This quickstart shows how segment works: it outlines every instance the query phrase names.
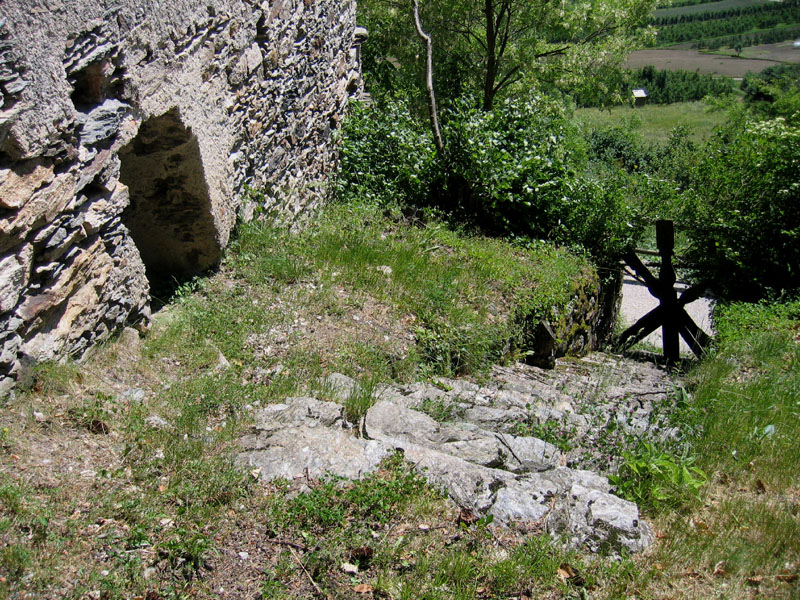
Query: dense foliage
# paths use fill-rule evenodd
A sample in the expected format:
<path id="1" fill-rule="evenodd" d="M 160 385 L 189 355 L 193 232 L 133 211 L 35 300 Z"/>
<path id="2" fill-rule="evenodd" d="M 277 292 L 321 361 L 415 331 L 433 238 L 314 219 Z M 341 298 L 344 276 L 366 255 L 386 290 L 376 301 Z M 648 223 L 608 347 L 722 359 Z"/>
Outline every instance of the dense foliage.
<path id="1" fill-rule="evenodd" d="M 411 101 L 406 98 L 389 100 L 378 108 L 352 102 L 349 116 L 345 123 L 337 192 L 341 198 L 355 197 L 380 203 L 393 200 L 409 205 L 425 205 L 431 196 L 433 182 L 442 177 L 441 165 L 437 162 L 432 137 L 424 120 L 413 118 L 411 110 Z"/>
<path id="2" fill-rule="evenodd" d="M 800 107 L 800 87 L 797 83 L 800 79 L 800 64 L 786 64 L 770 67 L 759 73 L 751 73 L 745 76 L 741 84 L 741 88 L 745 95 L 745 100 L 749 103 L 752 110 L 772 116 L 789 116 Z"/>
<path id="3" fill-rule="evenodd" d="M 626 173 L 628 178 L 627 199 L 651 218 L 673 218 L 686 237 L 682 254 L 695 279 L 707 282 L 723 298 L 752 300 L 786 293 L 795 294 L 800 287 L 800 123 L 800 86 L 786 83 L 779 71 L 762 79 L 751 80 L 749 89 L 756 89 L 758 81 L 775 95 L 774 101 L 754 100 L 744 105 L 734 104 L 730 110 L 729 121 L 708 143 L 699 146 L 690 142 L 685 130 L 676 129 L 665 147 L 649 143 L 628 127 L 597 128 L 588 133 L 590 157 L 600 168 Z"/>
<path id="4" fill-rule="evenodd" d="M 750 299 L 800 288 L 800 120 L 798 115 L 789 120 L 782 117 L 761 121 L 748 121 L 740 129 L 738 124 L 717 136 L 709 145 L 693 175 L 693 187 L 684 197 L 684 219 L 690 225 L 692 244 L 689 256 L 700 277 L 708 279 L 727 297 Z"/>
<path id="5" fill-rule="evenodd" d="M 339 193 L 346 197 L 356 196 L 379 201 L 399 200 L 410 205 L 436 207 L 489 233 L 551 240 L 568 245 L 581 246 L 601 261 L 610 261 L 633 243 L 632 214 L 626 207 L 622 188 L 614 178 L 602 179 L 591 175 L 583 142 L 562 101 L 535 94 L 524 100 L 507 101 L 489 111 L 480 110 L 470 101 L 456 102 L 445 114 L 443 131 L 447 144 L 446 155 L 435 153 L 429 132 L 418 127 L 410 116 L 407 103 L 394 101 L 380 108 L 366 108 L 356 105 L 346 127 L 346 140 L 343 147 Z"/>
<path id="6" fill-rule="evenodd" d="M 628 53 L 652 35 L 652 30 L 645 27 L 654 0 L 610 0 L 600 3 L 580 3 L 544 0 L 432 0 L 421 5 L 422 23 L 433 39 L 437 95 L 444 106 L 468 93 L 486 110 L 493 107 L 496 100 L 525 94 L 534 85 L 570 90 L 580 87 L 602 90 L 606 79 L 621 65 Z M 410 4 L 404 5 L 388 0 L 367 0 L 359 3 L 362 22 L 373 34 L 364 51 L 364 66 L 367 83 L 373 96 L 413 91 L 418 94 L 423 88 L 424 56 L 412 22 Z"/>
<path id="7" fill-rule="evenodd" d="M 648 102 L 656 104 L 667 104 L 700 100 L 707 96 L 718 96 L 732 92 L 733 86 L 731 79 L 727 78 L 720 78 L 707 74 L 683 70 L 657 70 L 652 64 L 639 69 L 623 71 L 614 84 L 608 85 L 615 89 L 614 94 L 622 98 L 630 97 L 631 90 L 638 88 L 644 88 L 648 94 Z M 600 104 L 598 98 L 591 94 L 585 95 L 576 92 L 573 96 L 579 106 L 594 106 Z"/>
<path id="8" fill-rule="evenodd" d="M 685 173 L 688 164 L 696 154 L 697 148 L 689 139 L 689 132 L 687 128 L 678 126 L 673 129 L 666 144 L 662 145 L 646 142 L 635 128 L 635 123 L 628 123 L 627 126 L 598 127 L 591 129 L 587 134 L 590 160 L 607 168 L 612 167 L 640 177 L 632 179 L 631 182 L 641 184 L 641 179 L 655 176 L 671 180 L 672 189 L 677 190 L 676 184 L 686 185 Z M 658 214 L 656 208 L 650 205 L 644 211 L 654 217 L 671 215 Z"/>

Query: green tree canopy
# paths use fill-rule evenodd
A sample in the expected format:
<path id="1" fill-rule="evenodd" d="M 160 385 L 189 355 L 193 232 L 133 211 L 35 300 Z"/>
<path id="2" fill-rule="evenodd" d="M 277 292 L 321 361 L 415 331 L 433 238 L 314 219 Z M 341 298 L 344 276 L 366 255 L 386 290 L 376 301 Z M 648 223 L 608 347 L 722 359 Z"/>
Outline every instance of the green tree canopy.
<path id="1" fill-rule="evenodd" d="M 656 0 L 589 0 L 584 2 L 573 0 L 425 0 L 421 5 L 422 18 L 433 39 L 437 91 L 445 102 L 467 92 L 480 99 L 484 110 L 490 110 L 499 96 L 507 96 L 520 89 L 528 89 L 536 83 L 568 90 L 591 87 L 601 96 L 614 93 L 604 88 L 603 81 L 620 66 L 630 51 L 652 32 L 644 27 Z M 371 39 L 365 50 L 365 68 L 369 82 L 385 89 L 418 85 L 424 75 L 424 53 L 415 34 L 410 1 L 384 0 L 362 0 L 360 8 L 364 24 L 371 30 Z"/>

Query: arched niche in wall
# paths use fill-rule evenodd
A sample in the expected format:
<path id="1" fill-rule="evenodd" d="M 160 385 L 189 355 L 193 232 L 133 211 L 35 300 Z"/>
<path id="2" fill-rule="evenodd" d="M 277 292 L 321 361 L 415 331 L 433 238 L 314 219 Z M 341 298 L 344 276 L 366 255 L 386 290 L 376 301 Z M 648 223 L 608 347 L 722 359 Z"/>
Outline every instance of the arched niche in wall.
<path id="1" fill-rule="evenodd" d="M 121 216 L 138 248 L 152 285 L 178 280 L 207 269 L 218 262 L 221 250 L 217 240 L 209 194 L 196 136 L 182 123 L 178 109 L 174 108 L 164 114 L 147 120 L 142 124 L 136 137 L 120 151 L 120 181 L 129 188 L 130 203 Z"/>

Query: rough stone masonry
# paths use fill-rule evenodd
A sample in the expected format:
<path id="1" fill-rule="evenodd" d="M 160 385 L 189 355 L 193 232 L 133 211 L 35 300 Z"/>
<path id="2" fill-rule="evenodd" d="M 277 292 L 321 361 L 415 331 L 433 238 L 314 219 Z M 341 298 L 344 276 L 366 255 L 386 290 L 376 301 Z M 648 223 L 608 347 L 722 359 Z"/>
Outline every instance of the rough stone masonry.
<path id="1" fill-rule="evenodd" d="M 336 163 L 333 138 L 350 96 L 361 92 L 358 45 L 366 33 L 355 28 L 355 0 L 4 0 L 0 7 L 0 397 L 6 395 L 27 363 L 81 352 L 126 323 L 146 322 L 149 316 L 150 288 L 153 278 L 178 277 L 202 271 L 217 262 L 239 214 L 254 208 L 246 193 L 247 186 L 267 190 L 262 206 L 294 219 L 323 195 L 326 177 Z"/>

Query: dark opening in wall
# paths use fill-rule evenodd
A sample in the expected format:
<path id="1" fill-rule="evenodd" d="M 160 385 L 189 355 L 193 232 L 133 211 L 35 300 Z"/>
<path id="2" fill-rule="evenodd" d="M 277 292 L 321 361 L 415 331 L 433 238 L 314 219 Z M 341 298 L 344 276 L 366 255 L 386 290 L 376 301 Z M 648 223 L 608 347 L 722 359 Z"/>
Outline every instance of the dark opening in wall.
<path id="1" fill-rule="evenodd" d="M 83 105 L 95 105 L 100 103 L 105 97 L 109 79 L 109 61 L 103 61 L 94 63 L 79 71 L 74 76 L 73 86 L 74 90 L 71 96 L 74 105 L 78 106 Z"/>
<path id="2" fill-rule="evenodd" d="M 177 109 L 173 109 L 162 115 L 149 119 L 142 124 L 137 135 L 120 153 L 120 181 L 129 187 L 130 203 L 121 216 L 129 230 L 144 262 L 151 285 L 154 290 L 164 290 L 164 285 L 176 282 L 208 269 L 218 262 L 221 250 L 216 235 L 211 204 L 196 136 L 182 123 Z"/>
<path id="3" fill-rule="evenodd" d="M 269 41 L 269 36 L 267 20 L 266 14 L 262 14 L 258 20 L 256 24 L 256 32 L 255 41 L 262 45 Z"/>
<path id="4" fill-rule="evenodd" d="M 110 57 L 96 61 L 77 71 L 69 73 L 68 79 L 73 89 L 71 99 L 77 110 L 87 110 L 102 103 L 107 98 L 113 98 L 120 97 L 124 72 L 122 68 L 117 65 L 118 58 Z"/>

